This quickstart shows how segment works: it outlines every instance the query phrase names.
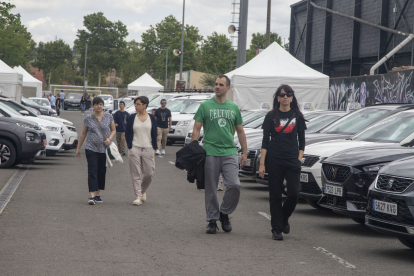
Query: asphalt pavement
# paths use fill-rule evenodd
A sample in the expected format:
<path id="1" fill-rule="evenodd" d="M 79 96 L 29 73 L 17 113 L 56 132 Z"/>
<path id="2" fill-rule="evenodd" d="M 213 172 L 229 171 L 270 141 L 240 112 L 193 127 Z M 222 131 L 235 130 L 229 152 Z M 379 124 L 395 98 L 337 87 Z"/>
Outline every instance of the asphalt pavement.
<path id="1" fill-rule="evenodd" d="M 75 150 L 57 154 L 44 160 L 38 160 L 31 165 L 13 197 L 0 217 L 0 275 L 410 275 L 414 268 L 414 250 L 407 249 L 395 238 L 382 235 L 333 212 L 314 209 L 301 200 L 290 221 L 292 233 L 284 235 L 285 241 L 272 241 L 269 214 L 268 191 L 266 187 L 253 182 L 243 181 L 239 206 L 231 216 L 233 231 L 225 234 L 221 229 L 216 235 L 205 235 L 204 192 L 186 180 L 186 173 L 174 167 L 175 153 L 182 146 L 176 145 L 167 147 L 167 154 L 161 157 L 156 156 L 156 166 L 154 179 L 147 193 L 147 201 L 140 206 L 131 205 L 134 198 L 127 157 L 124 157 L 124 164 L 117 164 L 107 171 L 106 189 L 101 194 L 104 203 L 91 206 L 87 204 L 87 164 L 83 150 L 81 158 L 75 157 Z M 77 130 L 81 131 L 83 116 L 78 112 L 63 111 L 60 116 L 75 123 Z M 0 174 L 11 177 L 13 169 Z M 221 198 L 225 192 L 218 192 Z"/>

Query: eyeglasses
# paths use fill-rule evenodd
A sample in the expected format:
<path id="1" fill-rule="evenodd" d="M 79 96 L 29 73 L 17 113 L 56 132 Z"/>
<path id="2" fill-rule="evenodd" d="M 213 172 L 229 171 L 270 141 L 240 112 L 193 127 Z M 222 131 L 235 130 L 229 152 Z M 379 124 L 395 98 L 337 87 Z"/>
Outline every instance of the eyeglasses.
<path id="1" fill-rule="evenodd" d="M 288 98 L 293 96 L 293 93 L 281 93 L 277 96 L 283 98 L 286 96 L 288 97 Z"/>

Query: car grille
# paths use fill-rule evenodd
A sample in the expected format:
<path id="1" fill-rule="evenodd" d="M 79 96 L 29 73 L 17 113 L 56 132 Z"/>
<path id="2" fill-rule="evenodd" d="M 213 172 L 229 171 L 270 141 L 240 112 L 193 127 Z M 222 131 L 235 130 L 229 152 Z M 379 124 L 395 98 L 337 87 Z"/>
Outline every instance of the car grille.
<path id="1" fill-rule="evenodd" d="M 173 126 L 177 125 L 178 121 L 172 121 L 172 125 L 175 125 Z"/>
<path id="2" fill-rule="evenodd" d="M 244 166 L 244 167 L 240 169 L 245 172 L 253 172 L 255 159 L 256 157 L 256 151 L 254 150 L 252 150 L 248 152 L 247 159 L 251 159 L 251 163 L 250 164 L 252 165 L 248 166 Z"/>
<path id="3" fill-rule="evenodd" d="M 322 194 L 322 191 L 317 183 L 315 182 L 303 183 L 303 182 L 301 183 L 302 187 L 301 192 L 308 194 L 315 194 L 317 195 Z"/>
<path id="4" fill-rule="evenodd" d="M 346 199 L 339 197 L 327 195 L 326 198 L 326 204 L 332 206 L 338 207 L 346 209 Z"/>
<path id="5" fill-rule="evenodd" d="M 376 184 L 376 188 L 381 190 L 393 192 L 402 192 L 406 190 L 414 181 L 413 179 L 400 178 L 386 175 L 380 175 Z"/>
<path id="6" fill-rule="evenodd" d="M 345 180 L 349 177 L 350 173 L 350 168 L 345 166 L 341 166 L 329 164 L 323 164 L 322 167 L 324 173 L 327 180 L 332 182 L 341 183 L 345 182 Z"/>
<path id="7" fill-rule="evenodd" d="M 319 161 L 319 157 L 317 156 L 306 156 L 305 154 L 304 159 L 304 163 L 303 161 L 302 166 L 307 167 L 312 167 L 315 163 Z"/>
<path id="8" fill-rule="evenodd" d="M 384 196 L 376 195 L 371 194 L 368 199 L 368 203 L 367 214 L 372 217 L 386 221 L 388 221 L 414 226 L 414 218 L 411 213 L 405 201 Z M 391 203 L 397 204 L 397 216 L 374 211 L 373 208 L 373 199 Z"/>

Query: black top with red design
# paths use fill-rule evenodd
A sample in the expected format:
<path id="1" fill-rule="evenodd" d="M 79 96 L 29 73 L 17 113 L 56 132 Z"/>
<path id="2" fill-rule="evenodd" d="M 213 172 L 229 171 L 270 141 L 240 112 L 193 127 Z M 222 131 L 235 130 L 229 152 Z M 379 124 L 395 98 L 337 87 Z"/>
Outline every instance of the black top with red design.
<path id="1" fill-rule="evenodd" d="M 307 128 L 304 120 L 300 118 L 296 115 L 290 122 L 288 126 L 284 129 L 283 133 L 279 133 L 289 120 L 295 113 L 292 109 L 286 113 L 279 110 L 280 121 L 280 125 L 276 128 L 274 121 L 272 112 L 269 112 L 266 116 L 262 126 L 263 132 L 262 148 L 267 150 L 267 157 L 281 159 L 297 159 L 299 155 L 299 150 L 304 150 L 305 146 L 305 131 Z"/>

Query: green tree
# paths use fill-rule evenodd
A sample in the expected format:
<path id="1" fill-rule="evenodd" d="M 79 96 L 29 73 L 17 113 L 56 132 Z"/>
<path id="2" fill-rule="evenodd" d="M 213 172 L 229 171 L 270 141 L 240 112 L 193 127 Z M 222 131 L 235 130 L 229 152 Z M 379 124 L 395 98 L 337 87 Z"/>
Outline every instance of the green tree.
<path id="1" fill-rule="evenodd" d="M 180 64 L 180 56 L 173 56 L 173 49 L 180 49 L 181 45 L 181 24 L 174 16 L 170 15 L 165 18 L 159 23 L 154 26 L 151 25 L 150 27 L 146 32 L 142 34 L 142 41 L 139 46 L 140 49 L 145 52 L 141 60 L 141 65 L 143 69 L 157 79 L 163 79 L 165 76 L 166 50 L 168 48 L 168 74 L 171 75 L 179 72 Z M 183 71 L 194 70 L 196 65 L 196 54 L 198 50 L 198 43 L 203 39 L 198 30 L 195 26 L 185 25 L 184 44 L 184 48 Z"/>
<path id="2" fill-rule="evenodd" d="M 229 71 L 229 65 L 231 52 L 234 56 L 234 50 L 231 46 L 231 41 L 223 34 L 218 34 L 217 32 L 213 32 L 213 34 L 205 39 L 204 40 L 200 50 L 201 56 L 201 60 L 200 71 L 212 74 L 218 75 L 223 74 Z"/>
<path id="3" fill-rule="evenodd" d="M 37 44 L 32 39 L 31 33 L 27 31 L 27 28 L 21 23 L 20 14 L 12 14 L 11 11 L 16 6 L 12 4 L 4 2 L 0 2 L 0 59 L 10 66 L 12 67 L 25 64 L 31 60 L 31 54 L 33 47 Z"/>
<path id="4" fill-rule="evenodd" d="M 49 73 L 49 76 L 47 77 L 50 87 L 50 83 L 52 78 L 52 72 L 56 70 L 60 67 L 66 64 L 71 64 L 72 58 L 72 51 L 69 45 L 65 43 L 62 39 L 51 41 L 46 43 L 40 42 L 37 51 L 37 56 L 36 60 L 32 64 L 33 66 L 38 68 L 44 72 L 45 74 Z"/>
<path id="5" fill-rule="evenodd" d="M 252 36 L 250 48 L 246 51 L 246 60 L 249 61 L 256 56 L 256 53 L 257 49 L 265 49 L 266 47 L 266 34 L 257 33 L 253 33 Z M 284 45 L 283 44 L 283 40 L 277 33 L 271 32 L 270 35 L 270 45 L 271 43 L 276 42 L 287 50 L 289 49 Z"/>
<path id="6" fill-rule="evenodd" d="M 128 34 L 127 27 L 120 21 L 112 22 L 107 19 L 102 12 L 86 15 L 83 22 L 85 29 L 78 30 L 77 34 L 77 38 L 74 43 L 77 51 L 81 54 L 79 66 L 82 70 L 84 68 L 85 50 L 87 44 L 87 66 L 88 72 L 86 77 L 90 83 L 94 83 L 100 85 L 101 73 L 107 74 L 106 73 L 113 69 L 119 71 L 128 56 L 127 43 L 125 39 Z"/>
<path id="7" fill-rule="evenodd" d="M 141 65 L 141 61 L 145 54 L 143 50 L 138 47 L 138 43 L 133 40 L 133 41 L 127 43 L 127 50 L 128 56 L 124 63 L 121 65 L 122 75 L 122 79 L 123 85 L 130 83 L 139 77 L 146 72 L 144 66 Z"/>

